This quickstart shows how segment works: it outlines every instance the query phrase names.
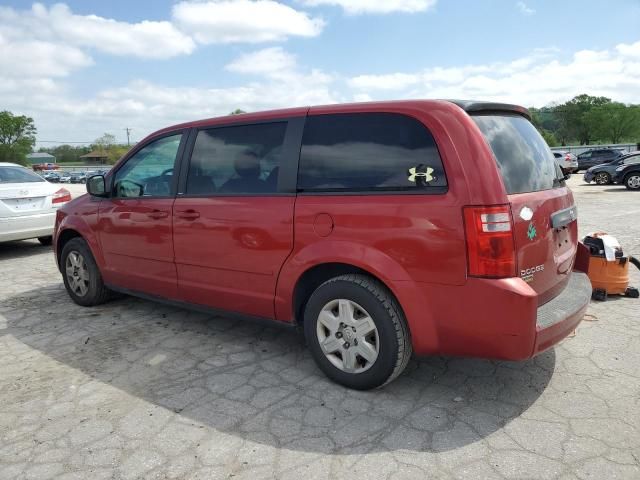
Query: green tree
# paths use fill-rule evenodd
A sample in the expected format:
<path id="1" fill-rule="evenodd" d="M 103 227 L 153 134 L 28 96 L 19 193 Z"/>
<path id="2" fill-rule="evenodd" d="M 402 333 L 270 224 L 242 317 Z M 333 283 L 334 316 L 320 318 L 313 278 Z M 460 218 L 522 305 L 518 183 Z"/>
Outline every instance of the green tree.
<path id="1" fill-rule="evenodd" d="M 31 152 L 35 144 L 36 127 L 32 118 L 25 116 L 17 116 L 8 111 L 2 111 L 0 114 L 0 161 L 13 162 L 15 163 L 26 164 L 26 155 Z"/>
<path id="2" fill-rule="evenodd" d="M 612 102 L 593 108 L 589 115 L 591 121 L 594 125 L 594 130 L 598 133 L 600 140 L 607 140 L 614 144 L 619 143 L 626 139 L 629 139 L 640 132 L 640 106 L 634 105 L 630 106 L 617 102 Z"/>
<path id="3" fill-rule="evenodd" d="M 591 111 L 596 107 L 611 103 L 611 99 L 604 97 L 597 97 L 584 94 L 575 97 L 567 102 L 556 107 L 557 117 L 562 128 L 566 129 L 567 136 L 574 138 L 582 145 L 589 145 L 596 135 L 598 124 Z"/>
<path id="4" fill-rule="evenodd" d="M 230 115 L 237 115 L 247 113 L 247 112 L 243 110 L 238 108 L 231 112 L 230 111 Z"/>

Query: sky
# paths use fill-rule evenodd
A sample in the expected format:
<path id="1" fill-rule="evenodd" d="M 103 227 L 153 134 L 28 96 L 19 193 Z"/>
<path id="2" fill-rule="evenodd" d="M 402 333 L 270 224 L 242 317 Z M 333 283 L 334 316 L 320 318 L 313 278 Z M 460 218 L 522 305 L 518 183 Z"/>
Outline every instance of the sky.
<path id="1" fill-rule="evenodd" d="M 133 142 L 160 128 L 189 120 L 225 115 L 238 108 L 248 111 L 319 104 L 411 98 L 456 98 L 501 101 L 539 107 L 565 101 L 580 93 L 605 96 L 627 103 L 640 103 L 640 0 L 480 0 L 69 0 L 64 2 L 0 0 L 0 109 L 33 117 L 38 131 L 38 147 L 70 142 L 91 142 L 105 133 L 114 134 L 119 142 L 126 141 L 125 128 L 130 128 Z"/>

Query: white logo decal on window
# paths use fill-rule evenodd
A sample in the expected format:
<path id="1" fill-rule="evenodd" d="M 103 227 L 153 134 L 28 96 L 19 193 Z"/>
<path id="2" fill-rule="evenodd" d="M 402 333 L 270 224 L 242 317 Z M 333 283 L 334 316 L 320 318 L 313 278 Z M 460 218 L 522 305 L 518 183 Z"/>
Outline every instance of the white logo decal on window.
<path id="1" fill-rule="evenodd" d="M 409 175 L 408 179 L 410 182 L 417 183 L 417 179 L 420 179 L 425 182 L 430 182 L 434 179 L 432 175 L 434 171 L 434 169 L 430 167 L 426 167 L 426 171 L 422 172 L 417 171 L 417 167 L 413 167 L 409 169 Z"/>

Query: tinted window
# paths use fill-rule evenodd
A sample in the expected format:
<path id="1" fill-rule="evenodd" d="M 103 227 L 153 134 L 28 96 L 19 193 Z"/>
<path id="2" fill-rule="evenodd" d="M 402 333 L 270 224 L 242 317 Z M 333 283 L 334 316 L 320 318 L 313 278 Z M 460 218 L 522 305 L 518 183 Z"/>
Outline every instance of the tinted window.
<path id="1" fill-rule="evenodd" d="M 171 186 L 175 161 L 182 135 L 178 134 L 159 139 L 149 143 L 127 160 L 125 164 L 116 173 L 114 183 L 114 197 L 167 196 L 171 195 Z"/>
<path id="2" fill-rule="evenodd" d="M 306 120 L 300 161 L 298 185 L 300 189 L 311 191 L 340 191 L 403 190 L 426 191 L 430 188 L 447 186 L 442 163 L 433 136 L 419 121 L 403 115 L 380 113 L 363 113 L 310 116 Z"/>
<path id="3" fill-rule="evenodd" d="M 583 159 L 590 158 L 592 154 L 592 151 L 586 151 L 588 152 L 584 152 L 578 155 L 579 158 Z"/>
<path id="4" fill-rule="evenodd" d="M 550 189 L 557 185 L 561 176 L 553 156 L 547 144 L 531 123 L 523 117 L 517 116 L 481 115 L 473 117 L 492 149 L 502 176 L 508 194 L 538 191 Z"/>
<path id="5" fill-rule="evenodd" d="M 190 162 L 186 193 L 199 195 L 214 194 L 265 194 L 277 192 L 277 181 L 287 123 L 278 121 L 277 123 L 224 127 L 200 131 L 197 136 Z"/>
<path id="6" fill-rule="evenodd" d="M 21 183 L 42 182 L 46 181 L 42 177 L 22 167 L 4 166 L 0 166 L 0 183 Z"/>
<path id="7" fill-rule="evenodd" d="M 561 158 L 563 155 L 560 153 L 554 152 L 553 154 L 555 158 Z"/>
<path id="8" fill-rule="evenodd" d="M 636 155 L 634 156 L 628 157 L 625 159 L 624 159 L 622 163 L 625 165 L 634 164 L 640 163 L 640 155 Z"/>

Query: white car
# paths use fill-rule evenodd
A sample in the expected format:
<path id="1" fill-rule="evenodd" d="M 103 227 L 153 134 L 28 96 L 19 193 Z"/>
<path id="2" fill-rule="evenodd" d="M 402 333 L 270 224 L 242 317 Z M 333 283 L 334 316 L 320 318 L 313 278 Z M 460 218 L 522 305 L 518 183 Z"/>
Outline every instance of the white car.
<path id="1" fill-rule="evenodd" d="M 50 244 L 54 226 L 57 209 L 72 199 L 69 190 L 48 182 L 40 176 L 28 169 L 16 164 L 0 162 L 0 242 L 37 238 L 44 245 Z"/>

